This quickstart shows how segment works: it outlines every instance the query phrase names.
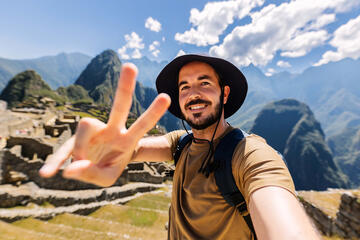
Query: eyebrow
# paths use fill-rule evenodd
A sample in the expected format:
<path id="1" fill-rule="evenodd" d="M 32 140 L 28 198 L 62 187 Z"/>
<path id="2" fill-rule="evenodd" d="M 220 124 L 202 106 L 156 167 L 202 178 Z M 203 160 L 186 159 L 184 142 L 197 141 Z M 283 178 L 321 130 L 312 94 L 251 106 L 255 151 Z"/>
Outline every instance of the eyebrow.
<path id="1" fill-rule="evenodd" d="M 212 78 L 208 75 L 205 74 L 200 76 L 199 75 L 198 80 L 210 79 Z"/>
<path id="2" fill-rule="evenodd" d="M 204 75 L 199 76 L 197 80 L 212 79 L 209 75 L 204 74 Z M 185 84 L 188 82 L 185 80 L 183 81 L 181 81 L 178 85 L 179 88 L 180 86 Z"/>

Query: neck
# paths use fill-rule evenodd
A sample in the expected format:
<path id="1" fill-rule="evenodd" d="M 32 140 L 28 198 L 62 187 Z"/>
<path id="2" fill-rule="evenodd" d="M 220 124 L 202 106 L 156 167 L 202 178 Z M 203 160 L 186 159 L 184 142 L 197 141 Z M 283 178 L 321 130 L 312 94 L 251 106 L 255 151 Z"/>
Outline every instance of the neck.
<path id="1" fill-rule="evenodd" d="M 202 130 L 197 130 L 192 128 L 192 133 L 193 131 L 194 138 L 201 139 L 205 139 L 209 141 L 211 141 L 213 134 L 216 128 L 217 122 L 207 128 Z M 228 124 L 225 120 L 224 117 L 222 117 L 217 128 L 214 138 L 215 139 L 222 135 L 225 131 L 229 125 Z"/>

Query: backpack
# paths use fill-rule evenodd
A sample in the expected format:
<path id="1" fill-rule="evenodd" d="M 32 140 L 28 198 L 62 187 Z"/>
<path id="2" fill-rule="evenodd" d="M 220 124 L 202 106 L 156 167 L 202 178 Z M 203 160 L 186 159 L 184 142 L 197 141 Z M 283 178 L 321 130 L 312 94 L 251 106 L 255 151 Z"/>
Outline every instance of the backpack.
<path id="1" fill-rule="evenodd" d="M 220 141 L 215 150 L 214 160 L 218 159 L 221 160 L 222 165 L 214 172 L 216 183 L 222 195 L 228 204 L 232 206 L 237 208 L 240 213 L 243 217 L 253 235 L 255 240 L 257 239 L 250 215 L 251 214 L 243 215 L 247 210 L 246 202 L 243 196 L 237 187 L 232 172 L 232 159 L 233 153 L 236 147 L 240 141 L 248 135 L 247 133 L 239 129 L 234 129 L 224 136 Z M 180 138 L 176 150 L 174 154 L 174 159 L 175 167 L 179 159 L 182 151 L 187 144 L 191 142 L 193 138 L 193 133 L 189 134 L 185 133 Z"/>

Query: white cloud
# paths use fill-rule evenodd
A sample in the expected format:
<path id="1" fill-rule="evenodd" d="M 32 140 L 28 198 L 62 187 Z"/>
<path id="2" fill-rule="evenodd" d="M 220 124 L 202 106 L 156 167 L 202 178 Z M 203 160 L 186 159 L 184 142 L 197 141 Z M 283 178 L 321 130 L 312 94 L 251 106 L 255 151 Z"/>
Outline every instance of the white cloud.
<path id="1" fill-rule="evenodd" d="M 142 57 L 142 54 L 141 54 L 139 49 L 134 49 L 131 56 L 133 59 L 138 59 Z"/>
<path id="2" fill-rule="evenodd" d="M 142 56 L 140 49 L 143 49 L 145 46 L 143 42 L 142 43 L 143 40 L 137 33 L 133 32 L 131 34 L 127 34 L 124 36 L 126 43 L 125 45 L 118 49 L 118 55 L 119 53 L 121 59 L 127 59 L 125 60 L 132 58 L 141 58 Z M 131 54 L 127 53 L 131 50 Z"/>
<path id="3" fill-rule="evenodd" d="M 162 41 L 165 42 L 166 38 L 165 40 L 165 37 L 162 37 Z"/>
<path id="4" fill-rule="evenodd" d="M 119 54 L 121 59 L 127 60 L 131 58 L 130 57 L 127 53 L 127 49 L 126 46 L 124 46 L 118 49 L 118 54 Z"/>
<path id="5" fill-rule="evenodd" d="M 181 49 L 180 49 L 176 56 L 177 57 L 187 54 Z"/>
<path id="6" fill-rule="evenodd" d="M 320 31 L 315 31 L 305 32 L 296 36 L 281 48 L 286 51 L 281 52 L 281 56 L 288 57 L 300 57 L 305 55 L 313 49 L 313 48 L 324 44 L 329 37 L 330 37 L 326 30 L 318 30 Z"/>
<path id="7" fill-rule="evenodd" d="M 151 17 L 148 17 L 145 22 L 145 27 L 151 30 L 152 31 L 157 32 L 161 31 L 161 24 L 160 22 L 156 20 Z"/>
<path id="8" fill-rule="evenodd" d="M 160 44 L 158 41 L 154 41 L 149 47 L 149 51 L 152 51 L 156 49 Z"/>
<path id="9" fill-rule="evenodd" d="M 313 66 L 318 66 L 327 63 L 331 61 L 338 61 L 347 57 L 351 58 L 356 59 L 360 57 L 360 15 L 355 18 L 350 20 L 345 24 L 341 26 L 334 32 L 334 38 L 330 41 L 330 45 L 336 48 L 336 51 L 328 51 L 323 54 L 321 60 Z"/>
<path id="10" fill-rule="evenodd" d="M 158 56 L 160 52 L 161 51 L 157 48 L 160 46 L 160 42 L 157 41 L 153 41 L 153 43 L 149 45 L 149 50 L 153 56 L 158 57 Z"/>
<path id="11" fill-rule="evenodd" d="M 267 72 L 264 74 L 269 77 L 273 75 L 276 71 L 272 68 L 267 69 Z"/>
<path id="12" fill-rule="evenodd" d="M 265 65 L 272 60 L 278 51 L 282 57 L 298 57 L 303 56 L 310 52 L 314 48 L 325 44 L 330 37 L 330 34 L 322 28 L 335 20 L 336 13 L 343 12 L 360 3 L 358 0 L 323 0 L 319 1 L 309 0 L 293 0 L 287 3 L 283 3 L 278 6 L 271 4 L 254 13 L 250 13 L 252 21 L 249 24 L 235 27 L 232 32 L 225 37 L 222 44 L 210 48 L 209 53 L 212 55 L 228 59 L 238 65 L 248 65 L 252 63 L 255 65 Z"/>
<path id="13" fill-rule="evenodd" d="M 160 55 L 160 50 L 157 49 L 151 52 L 153 56 L 158 57 L 159 53 Z"/>
<path id="14" fill-rule="evenodd" d="M 191 9 L 189 22 L 194 26 L 189 30 L 188 30 L 183 33 L 176 33 L 175 40 L 183 43 L 194 44 L 198 46 L 204 46 L 211 45 L 215 44 L 219 42 L 219 37 L 229 25 L 233 23 L 235 19 L 241 19 L 248 15 L 251 10 L 255 7 L 260 6 L 264 4 L 264 0 L 232 0 L 230 1 L 210 2 L 206 4 L 202 12 L 195 8 Z"/>
<path id="15" fill-rule="evenodd" d="M 319 17 L 310 25 L 308 29 L 310 30 L 313 29 L 319 29 L 335 21 L 336 19 L 336 15 L 334 14 L 324 14 Z"/>
<path id="16" fill-rule="evenodd" d="M 280 60 L 281 61 L 278 61 L 276 65 L 283 68 L 287 68 L 291 67 L 291 64 L 288 62 Z"/>
<path id="17" fill-rule="evenodd" d="M 139 37 L 138 33 L 132 32 L 130 35 L 128 34 L 125 35 L 125 39 L 127 43 L 127 47 L 129 48 L 136 49 L 143 49 L 144 47 L 144 45 L 142 41 L 143 39 Z"/>

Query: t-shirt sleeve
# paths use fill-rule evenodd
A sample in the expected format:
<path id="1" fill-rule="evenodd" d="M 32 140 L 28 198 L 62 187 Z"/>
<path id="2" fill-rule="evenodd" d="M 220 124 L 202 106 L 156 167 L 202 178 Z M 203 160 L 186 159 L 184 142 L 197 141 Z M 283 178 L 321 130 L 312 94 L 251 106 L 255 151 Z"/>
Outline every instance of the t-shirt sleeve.
<path id="1" fill-rule="evenodd" d="M 168 133 L 164 135 L 167 140 L 169 143 L 171 147 L 171 149 L 172 155 L 173 155 L 176 149 L 176 147 L 181 136 L 187 132 L 183 130 L 177 130 Z"/>
<path id="2" fill-rule="evenodd" d="M 273 148 L 269 146 L 263 138 L 255 135 L 251 135 L 241 142 L 237 147 L 234 153 L 232 165 L 233 167 L 233 173 L 237 186 L 242 193 L 248 206 L 250 197 L 250 195 L 256 190 L 268 186 L 277 186 L 287 190 L 296 196 L 294 184 L 289 171 L 282 157 Z"/>

